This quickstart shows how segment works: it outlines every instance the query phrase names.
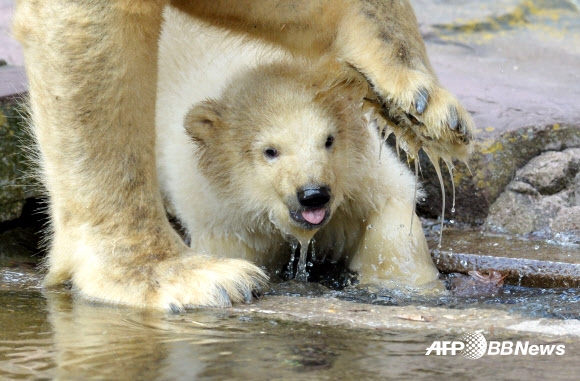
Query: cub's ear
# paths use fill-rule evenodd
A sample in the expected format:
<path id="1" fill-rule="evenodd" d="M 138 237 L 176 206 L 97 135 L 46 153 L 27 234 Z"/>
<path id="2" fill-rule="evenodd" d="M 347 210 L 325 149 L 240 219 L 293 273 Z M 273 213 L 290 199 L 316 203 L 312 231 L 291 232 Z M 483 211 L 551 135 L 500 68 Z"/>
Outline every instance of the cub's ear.
<path id="1" fill-rule="evenodd" d="M 216 135 L 221 124 L 222 112 L 220 105 L 215 100 L 208 100 L 201 103 L 194 105 L 188 112 L 185 117 L 184 124 L 185 129 L 193 141 L 203 146 L 212 139 Z"/>

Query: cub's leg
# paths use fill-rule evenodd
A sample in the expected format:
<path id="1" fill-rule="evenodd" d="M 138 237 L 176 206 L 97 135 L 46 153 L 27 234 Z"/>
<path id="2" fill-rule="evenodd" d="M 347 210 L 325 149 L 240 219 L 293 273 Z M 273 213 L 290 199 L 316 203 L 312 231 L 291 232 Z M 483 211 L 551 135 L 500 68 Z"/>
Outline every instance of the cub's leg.
<path id="1" fill-rule="evenodd" d="M 49 194 L 54 235 L 48 261 L 47 286 L 71 279 L 77 291 L 87 298 L 133 306 L 179 309 L 192 305 L 226 306 L 231 302 L 251 299 L 252 289 L 264 280 L 263 273 L 248 262 L 237 260 L 220 260 L 194 255 L 173 231 L 165 216 L 155 174 L 154 130 L 157 48 L 163 3 L 151 1 L 22 1 L 18 3 L 14 29 L 25 50 L 26 65 L 30 83 L 30 104 L 35 134 L 39 144 L 43 175 Z"/>
<path id="2" fill-rule="evenodd" d="M 414 214 L 411 203 L 397 198 L 388 198 L 382 209 L 373 213 L 365 222 L 364 237 L 361 241 L 358 249 L 350 263 L 349 267 L 360 274 L 363 283 L 379 283 L 383 281 L 392 281 L 397 284 L 404 284 L 414 286 L 432 286 L 438 277 L 438 271 L 432 262 L 420 221 L 415 214 L 413 218 L 413 225 L 411 230 L 411 219 Z"/>

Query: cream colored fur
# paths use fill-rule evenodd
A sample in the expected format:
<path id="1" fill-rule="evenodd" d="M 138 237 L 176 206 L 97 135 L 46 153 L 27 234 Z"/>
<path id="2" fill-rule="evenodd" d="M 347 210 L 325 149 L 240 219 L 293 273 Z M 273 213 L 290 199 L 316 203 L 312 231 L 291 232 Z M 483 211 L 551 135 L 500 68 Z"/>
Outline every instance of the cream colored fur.
<path id="1" fill-rule="evenodd" d="M 162 36 L 157 111 L 158 151 L 158 170 L 161 187 L 171 208 L 186 228 L 194 251 L 218 257 L 242 258 L 273 271 L 281 269 L 291 255 L 290 241 L 309 241 L 314 234 L 314 248 L 320 257 L 329 256 L 336 260 L 344 259 L 368 283 L 391 281 L 414 286 L 432 285 L 439 275 L 431 260 L 419 220 L 413 213 L 415 180 L 406 166 L 380 140 L 377 126 L 362 114 L 363 97 L 369 89 L 365 83 L 353 78 L 345 79 L 345 83 L 334 83 L 323 66 L 272 52 L 264 44 L 248 43 L 200 23 L 195 23 L 170 9 L 165 15 L 168 24 Z M 321 228 L 310 230 L 297 226 L 289 217 L 288 199 L 296 198 L 296 190 L 308 184 L 328 184 L 332 191 L 331 220 Z M 197 33 L 204 29 L 203 37 L 181 50 L 172 49 L 170 37 Z M 280 150 L 280 157 L 270 163 L 263 155 L 264 148 L 271 145 Z M 325 149 L 324 143 L 328 136 L 335 136 L 332 153 Z M 204 125 L 203 121 L 212 120 L 212 128 Z M 199 103 L 207 98 L 218 99 L 207 103 Z M 204 165 L 204 157 L 213 164 Z M 411 219 L 414 215 L 414 222 L 411 234 Z"/>
<path id="2" fill-rule="evenodd" d="M 49 196 L 52 232 L 45 284 L 52 287 L 70 280 L 80 297 L 101 302 L 149 308 L 181 310 L 191 306 L 227 306 L 232 302 L 249 301 L 255 288 L 265 281 L 263 271 L 246 261 L 205 256 L 188 248 L 173 230 L 166 217 L 156 170 L 156 115 L 158 52 L 163 10 L 169 4 L 180 11 L 253 41 L 267 41 L 299 57 L 322 57 L 341 64 L 342 69 L 360 73 L 368 80 L 380 102 L 402 114 L 411 114 L 418 123 L 412 128 L 398 130 L 411 147 L 421 146 L 456 157 L 465 157 L 469 150 L 473 124 L 467 112 L 454 97 L 441 87 L 428 61 L 411 6 L 407 1 L 352 0 L 266 0 L 254 1 L 212 0 L 103 0 L 83 1 L 53 0 L 18 0 L 13 32 L 23 45 L 29 85 L 31 119 L 39 150 L 43 180 Z M 188 48 L 183 36 L 175 36 L 171 47 L 179 52 Z M 224 75 L 236 65 L 225 64 Z M 214 95 L 206 88 L 200 88 L 205 96 Z M 212 65 L 211 60 L 199 65 Z M 205 31 L 197 31 L 201 39 Z"/>

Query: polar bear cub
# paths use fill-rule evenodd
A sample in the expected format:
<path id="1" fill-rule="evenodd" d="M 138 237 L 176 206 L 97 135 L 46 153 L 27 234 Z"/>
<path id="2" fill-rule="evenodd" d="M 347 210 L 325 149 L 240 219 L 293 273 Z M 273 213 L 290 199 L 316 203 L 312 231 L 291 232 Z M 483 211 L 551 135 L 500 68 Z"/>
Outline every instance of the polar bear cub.
<path id="1" fill-rule="evenodd" d="M 174 163 L 188 169 L 196 185 L 177 189 L 167 197 L 174 211 L 186 228 L 194 251 L 214 256 L 243 258 L 270 269 L 277 269 L 290 258 L 293 240 L 308 248 L 310 239 L 317 255 L 345 260 L 350 269 L 359 272 L 363 282 L 393 281 L 415 285 L 429 284 L 437 278 L 438 273 L 431 260 L 419 221 L 414 215 L 415 178 L 408 169 L 382 141 L 377 127 L 362 112 L 363 97 L 368 90 L 366 83 L 355 79 L 332 81 L 307 64 L 293 60 L 257 66 L 234 77 L 218 99 L 212 99 L 193 105 L 185 117 L 185 129 L 190 138 L 187 143 L 190 154 L 186 162 Z"/>
<path id="2" fill-rule="evenodd" d="M 165 14 L 171 21 L 161 40 L 157 117 L 157 160 L 160 185 L 169 208 L 185 226 L 193 251 L 211 256 L 247 259 L 272 271 L 279 270 L 289 259 L 297 242 L 307 247 L 310 241 L 317 256 L 346 261 L 350 269 L 358 272 L 362 282 L 371 283 L 393 281 L 397 284 L 431 285 L 439 274 L 432 262 L 419 219 L 414 215 L 415 179 L 411 172 L 383 142 L 376 126 L 363 111 L 363 99 L 368 92 L 367 82 L 350 74 L 336 75 L 336 63 L 313 63 L 290 57 L 260 43 L 249 44 L 234 37 L 224 38 L 224 32 L 180 18 L 179 14 Z M 194 45 L 175 53 L 166 37 L 191 32 L 188 28 L 201 28 L 203 37 L 187 42 Z M 200 67 L 211 67 L 202 78 L 199 74 Z M 187 75 L 188 71 L 195 73 L 196 83 Z"/>

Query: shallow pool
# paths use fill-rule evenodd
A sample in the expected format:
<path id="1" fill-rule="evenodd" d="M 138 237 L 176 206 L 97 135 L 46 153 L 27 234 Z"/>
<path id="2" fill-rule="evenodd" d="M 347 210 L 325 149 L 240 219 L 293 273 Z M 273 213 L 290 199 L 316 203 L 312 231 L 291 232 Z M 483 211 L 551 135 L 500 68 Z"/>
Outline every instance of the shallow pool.
<path id="1" fill-rule="evenodd" d="M 133 309 L 115 308 L 74 300 L 73 294 L 65 289 L 57 291 L 42 291 L 38 286 L 38 277 L 30 270 L 4 270 L 0 279 L 0 379 L 135 380 L 373 380 L 400 379 L 424 380 L 445 379 L 518 379 L 571 380 L 580 374 L 580 337 L 572 335 L 548 335 L 500 329 L 512 318 L 508 309 L 483 309 L 484 301 L 478 302 L 474 309 L 466 304 L 426 307 L 418 314 L 416 305 L 400 306 L 379 306 L 338 300 L 328 295 L 315 298 L 270 296 L 251 305 L 230 309 L 202 309 L 179 315 L 145 312 Z M 535 356 L 485 356 L 476 360 L 467 359 L 459 353 L 426 356 L 426 350 L 435 341 L 457 341 L 466 330 L 470 330 L 481 320 L 487 340 L 529 341 L 535 345 L 565 345 L 565 355 Z M 292 302 L 305 318 L 296 317 L 281 301 Z M 393 313 L 389 324 L 372 324 L 383 316 Z M 341 315 L 343 320 L 333 321 L 322 313 Z M 521 314 L 515 314 L 514 323 L 522 321 Z M 470 309 L 470 313 L 462 313 L 461 308 Z M 503 318 L 493 323 L 495 315 Z"/>

